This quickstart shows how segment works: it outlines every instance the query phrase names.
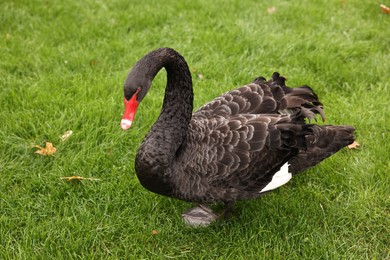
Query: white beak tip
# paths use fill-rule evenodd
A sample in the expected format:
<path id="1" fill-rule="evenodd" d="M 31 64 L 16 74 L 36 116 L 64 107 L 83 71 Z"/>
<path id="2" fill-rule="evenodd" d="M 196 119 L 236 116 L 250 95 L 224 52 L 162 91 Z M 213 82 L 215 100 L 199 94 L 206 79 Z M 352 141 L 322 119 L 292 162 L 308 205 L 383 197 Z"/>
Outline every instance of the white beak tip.
<path id="1" fill-rule="evenodd" d="M 122 118 L 121 123 L 120 125 L 123 130 L 127 130 L 131 127 L 132 123 L 133 122 L 127 119 L 123 119 Z"/>

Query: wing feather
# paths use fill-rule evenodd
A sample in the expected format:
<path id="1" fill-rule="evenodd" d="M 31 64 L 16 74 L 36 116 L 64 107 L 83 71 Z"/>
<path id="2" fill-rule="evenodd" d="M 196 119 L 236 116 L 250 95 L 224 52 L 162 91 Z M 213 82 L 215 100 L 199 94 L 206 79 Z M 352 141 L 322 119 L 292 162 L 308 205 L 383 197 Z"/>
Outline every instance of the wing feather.
<path id="1" fill-rule="evenodd" d="M 257 78 L 251 83 L 242 87 L 227 92 L 207 103 L 197 110 L 195 114 L 199 113 L 211 117 L 215 115 L 226 116 L 230 116 L 244 114 L 288 114 L 290 115 L 295 113 L 300 116 L 295 118 L 302 120 L 305 118 L 311 119 L 315 118 L 315 114 L 319 114 L 324 121 L 325 117 L 322 104 L 319 100 L 318 97 L 310 87 L 306 85 L 294 88 L 287 87 L 285 84 L 286 79 L 275 72 L 272 76 L 271 80 L 267 81 L 262 77 Z"/>
<path id="2" fill-rule="evenodd" d="M 182 178 L 199 179 L 194 187 L 177 187 L 183 190 L 177 194 L 187 194 L 184 199 L 199 202 L 222 202 L 259 196 L 262 190 L 272 179 L 276 172 L 291 159 L 292 165 L 291 169 L 298 169 L 301 161 L 307 159 L 307 155 L 304 151 L 315 148 L 307 147 L 307 143 L 311 141 L 310 136 L 315 136 L 313 125 L 305 123 L 304 118 L 313 119 L 319 113 L 324 120 L 325 118 L 322 105 L 311 88 L 307 86 L 292 88 L 285 86 L 285 78 L 281 77 L 278 73 L 274 73 L 271 80 L 267 81 L 261 77 L 257 78 L 251 83 L 242 87 L 225 93 L 206 104 L 193 113 L 186 139 L 186 148 L 180 158 L 180 171 L 186 172 Z M 177 184 L 192 183 L 178 178 Z"/>

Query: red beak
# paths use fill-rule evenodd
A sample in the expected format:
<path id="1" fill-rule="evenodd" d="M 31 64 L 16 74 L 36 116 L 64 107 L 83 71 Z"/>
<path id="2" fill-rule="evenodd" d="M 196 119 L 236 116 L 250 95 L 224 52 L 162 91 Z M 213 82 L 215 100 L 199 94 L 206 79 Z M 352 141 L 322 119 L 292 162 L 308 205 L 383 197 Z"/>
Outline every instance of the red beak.
<path id="1" fill-rule="evenodd" d="M 129 101 L 126 100 L 126 98 L 124 98 L 125 110 L 120 124 L 122 129 L 125 130 L 129 129 L 131 126 L 134 119 L 135 114 L 137 110 L 139 103 L 137 100 L 137 94 L 139 91 L 138 89 L 137 92 L 133 95 Z"/>

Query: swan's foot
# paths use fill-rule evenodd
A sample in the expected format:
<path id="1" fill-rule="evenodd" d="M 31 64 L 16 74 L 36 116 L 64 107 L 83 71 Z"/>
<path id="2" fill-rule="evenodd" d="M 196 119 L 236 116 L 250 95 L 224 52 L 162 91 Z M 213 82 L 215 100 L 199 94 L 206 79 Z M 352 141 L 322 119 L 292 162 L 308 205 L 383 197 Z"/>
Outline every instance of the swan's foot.
<path id="1" fill-rule="evenodd" d="M 219 218 L 219 215 L 215 214 L 211 209 L 205 206 L 201 205 L 198 206 L 193 208 L 185 212 L 182 216 L 186 224 L 195 227 L 204 227 L 209 225 L 215 221 Z"/>

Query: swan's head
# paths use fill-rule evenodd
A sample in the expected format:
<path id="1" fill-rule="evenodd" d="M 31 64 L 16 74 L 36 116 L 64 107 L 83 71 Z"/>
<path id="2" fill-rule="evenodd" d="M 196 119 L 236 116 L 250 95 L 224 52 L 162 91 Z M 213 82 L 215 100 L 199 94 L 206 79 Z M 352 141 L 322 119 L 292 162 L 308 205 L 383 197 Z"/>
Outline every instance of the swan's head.
<path id="1" fill-rule="evenodd" d="M 152 80 L 150 79 L 138 70 L 136 65 L 127 77 L 124 86 L 124 98 L 125 110 L 120 124 L 122 129 L 126 130 L 130 128 L 134 119 L 137 109 L 139 104 L 145 96 L 151 86 Z"/>
<path id="2" fill-rule="evenodd" d="M 134 119 L 135 114 L 137 110 L 139 102 L 137 98 L 138 95 L 141 89 L 142 88 L 137 88 L 137 89 L 131 97 L 131 98 L 127 100 L 125 95 L 124 99 L 125 109 L 121 122 L 121 128 L 124 130 L 126 130 L 130 128 Z"/>

